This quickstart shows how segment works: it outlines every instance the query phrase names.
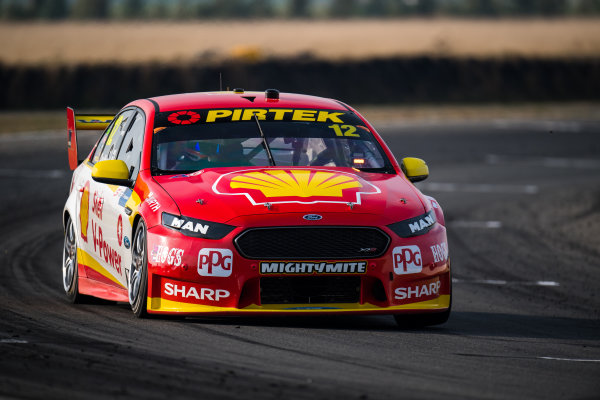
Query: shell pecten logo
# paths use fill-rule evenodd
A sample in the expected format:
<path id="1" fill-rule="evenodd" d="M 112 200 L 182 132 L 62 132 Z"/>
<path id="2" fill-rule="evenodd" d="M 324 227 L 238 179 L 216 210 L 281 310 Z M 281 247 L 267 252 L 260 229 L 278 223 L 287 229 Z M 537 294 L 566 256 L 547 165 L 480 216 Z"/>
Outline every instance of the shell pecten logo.
<path id="1" fill-rule="evenodd" d="M 256 172 L 252 172 L 237 176 L 232 179 L 230 185 L 231 188 L 239 188 L 260 190 L 265 197 L 289 197 L 287 196 L 308 197 L 320 196 L 331 197 L 343 197 L 343 189 L 363 187 L 356 179 L 349 176 L 328 172 L 321 171 L 313 172 L 306 170 L 293 170 L 289 171 L 281 170 L 273 170 L 275 171 Z"/>
<path id="2" fill-rule="evenodd" d="M 213 187 L 214 191 L 219 194 L 232 195 L 245 195 L 254 204 L 295 202 L 306 203 L 326 202 L 341 203 L 351 202 L 360 203 L 360 194 L 380 193 L 378 188 L 355 175 L 335 171 L 302 169 L 282 169 L 272 170 L 263 170 L 243 171 L 227 174 L 219 178 Z"/>

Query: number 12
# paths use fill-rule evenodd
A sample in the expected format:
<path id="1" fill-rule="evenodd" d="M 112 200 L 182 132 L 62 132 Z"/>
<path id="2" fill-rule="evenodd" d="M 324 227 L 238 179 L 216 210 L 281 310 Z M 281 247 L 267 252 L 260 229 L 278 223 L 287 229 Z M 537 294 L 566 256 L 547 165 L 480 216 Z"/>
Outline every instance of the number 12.
<path id="1" fill-rule="evenodd" d="M 327 127 L 333 129 L 336 135 L 337 136 L 358 137 L 360 137 L 360 135 L 356 133 L 355 133 L 357 129 L 355 126 L 351 125 L 344 125 L 334 124 Z"/>

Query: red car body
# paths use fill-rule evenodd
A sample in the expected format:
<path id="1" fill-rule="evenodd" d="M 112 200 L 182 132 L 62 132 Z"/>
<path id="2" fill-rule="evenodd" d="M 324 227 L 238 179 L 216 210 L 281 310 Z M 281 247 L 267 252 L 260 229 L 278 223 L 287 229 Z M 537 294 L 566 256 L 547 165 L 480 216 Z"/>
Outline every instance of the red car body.
<path id="1" fill-rule="evenodd" d="M 427 324 L 443 323 L 450 313 L 451 295 L 450 265 L 444 217 L 439 204 L 416 188 L 374 128 L 358 112 L 338 101 L 305 95 L 238 91 L 232 92 L 178 94 L 130 102 L 117 116 L 77 116 L 69 109 L 69 158 L 74 171 L 71 189 L 64 211 L 66 249 L 63 259 L 63 279 L 68 297 L 77 302 L 84 295 L 119 301 L 138 302 L 137 315 L 158 314 L 200 315 L 395 314 L 399 320 L 418 317 Z M 161 161 L 159 141 L 165 129 L 184 133 L 183 126 L 216 123 L 220 118 L 235 128 L 236 121 L 246 121 L 245 129 L 263 128 L 267 132 L 271 119 L 297 128 L 312 127 L 331 129 L 329 143 L 352 131 L 351 136 L 367 135 L 380 150 L 386 171 L 332 165 L 253 165 L 209 167 L 183 173 L 157 173 Z M 103 127 L 110 124 L 86 160 L 77 160 L 76 128 Z M 128 167 L 127 181 L 97 178 L 103 161 L 122 159 Z M 365 163 L 364 153 L 354 153 L 353 163 Z M 267 150 L 257 145 L 255 152 Z"/>

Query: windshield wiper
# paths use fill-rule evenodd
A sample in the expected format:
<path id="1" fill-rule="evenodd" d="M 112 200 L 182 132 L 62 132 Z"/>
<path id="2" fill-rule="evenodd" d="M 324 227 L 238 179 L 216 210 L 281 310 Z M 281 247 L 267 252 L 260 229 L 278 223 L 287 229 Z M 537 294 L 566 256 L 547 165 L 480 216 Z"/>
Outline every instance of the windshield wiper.
<path id="1" fill-rule="evenodd" d="M 151 173 L 153 176 L 172 175 L 183 175 L 188 174 L 199 171 L 195 169 L 181 170 L 163 170 L 157 167 L 152 167 L 151 169 Z"/>
<path id="2" fill-rule="evenodd" d="M 383 166 L 385 167 L 375 168 L 371 168 L 367 167 L 365 168 L 360 168 L 352 167 L 362 172 L 373 173 L 386 173 L 390 174 L 395 172 L 393 168 L 390 166 Z"/>
<path id="3" fill-rule="evenodd" d="M 254 119 L 257 125 L 260 135 L 262 139 L 263 145 L 268 156 L 270 163 L 271 167 L 276 165 L 272 155 L 271 150 L 265 136 L 257 117 L 256 114 L 253 114 Z"/>
<path id="4" fill-rule="evenodd" d="M 163 170 L 157 167 L 153 166 L 151 168 L 151 175 L 154 176 L 163 175 L 168 173 L 170 171 Z"/>

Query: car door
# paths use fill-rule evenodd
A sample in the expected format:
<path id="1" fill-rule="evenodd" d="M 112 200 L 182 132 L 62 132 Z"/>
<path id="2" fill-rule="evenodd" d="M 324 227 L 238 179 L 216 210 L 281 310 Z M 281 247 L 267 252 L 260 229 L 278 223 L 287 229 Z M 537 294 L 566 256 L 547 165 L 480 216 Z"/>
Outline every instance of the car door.
<path id="1" fill-rule="evenodd" d="M 121 248 L 123 244 L 119 231 L 119 218 L 111 201 L 117 192 L 122 191 L 121 187 L 97 182 L 91 178 L 91 169 L 89 175 L 83 184 L 82 199 L 80 203 L 80 214 L 82 238 L 86 235 L 81 246 L 85 252 L 86 277 L 123 289 L 126 288 L 125 261 L 123 257 L 125 253 Z M 108 127 L 100 141 L 91 159 L 92 165 L 100 161 L 116 159 L 128 131 L 132 125 L 137 110 L 129 109 L 123 111 L 116 116 L 113 123 Z"/>
<path id="2" fill-rule="evenodd" d="M 111 250 L 113 250 L 116 258 L 111 261 L 109 256 L 108 266 L 123 286 L 127 287 L 128 283 L 129 270 L 131 263 L 132 226 L 134 218 L 134 211 L 140 203 L 140 199 L 133 189 L 134 185 L 130 187 L 111 185 L 105 185 L 105 189 L 103 217 L 103 237 Z M 125 130 L 118 133 L 120 142 L 118 151 L 109 152 L 111 159 L 116 159 L 124 161 L 128 168 L 130 173 L 129 177 L 132 182 L 136 182 L 140 167 L 143 138 L 145 130 L 145 120 L 143 112 L 137 110 L 130 117 L 130 122 Z"/>

